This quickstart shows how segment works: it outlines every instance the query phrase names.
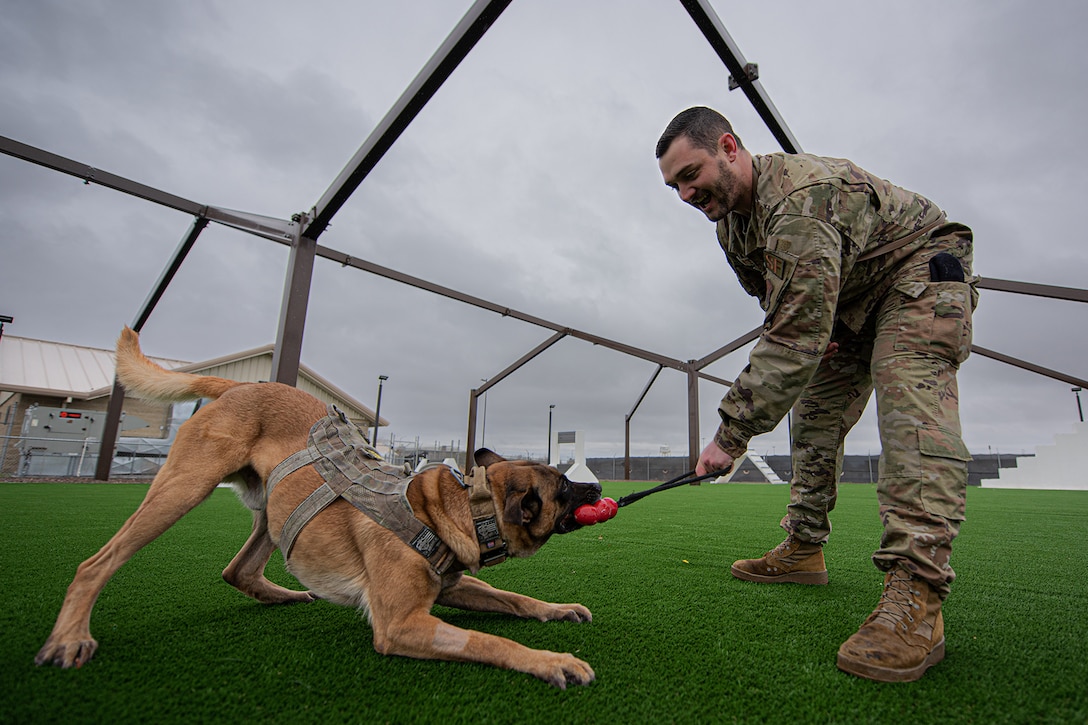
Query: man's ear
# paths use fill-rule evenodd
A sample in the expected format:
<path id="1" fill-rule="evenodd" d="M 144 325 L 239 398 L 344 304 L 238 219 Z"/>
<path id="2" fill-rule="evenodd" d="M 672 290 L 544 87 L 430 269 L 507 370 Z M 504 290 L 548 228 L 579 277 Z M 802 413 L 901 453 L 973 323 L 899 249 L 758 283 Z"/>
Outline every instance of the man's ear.
<path id="1" fill-rule="evenodd" d="M 719 139 L 718 146 L 722 153 L 724 153 L 731 161 L 735 159 L 739 149 L 736 139 L 731 133 L 724 133 Z"/>

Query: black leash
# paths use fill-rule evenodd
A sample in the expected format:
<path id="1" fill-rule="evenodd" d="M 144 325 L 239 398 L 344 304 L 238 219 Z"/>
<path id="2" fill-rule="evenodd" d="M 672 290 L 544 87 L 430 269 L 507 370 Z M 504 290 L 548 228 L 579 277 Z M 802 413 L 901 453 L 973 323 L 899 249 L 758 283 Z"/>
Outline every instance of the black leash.
<path id="1" fill-rule="evenodd" d="M 694 475 L 695 471 L 690 471 L 682 474 L 678 477 L 647 490 L 632 493 L 622 497 L 617 502 L 617 506 L 622 507 L 639 500 L 651 494 L 684 485 L 696 483 L 711 478 L 718 477 L 727 473 L 730 469 L 727 468 L 695 477 Z"/>

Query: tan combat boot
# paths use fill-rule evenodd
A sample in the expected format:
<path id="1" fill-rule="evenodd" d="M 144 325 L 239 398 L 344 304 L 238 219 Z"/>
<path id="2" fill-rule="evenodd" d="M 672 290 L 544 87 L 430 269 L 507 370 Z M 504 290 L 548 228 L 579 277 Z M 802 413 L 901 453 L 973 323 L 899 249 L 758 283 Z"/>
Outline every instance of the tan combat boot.
<path id="1" fill-rule="evenodd" d="M 944 627 L 940 599 L 927 582 L 911 577 L 907 571 L 898 567 L 886 575 L 883 593 L 875 611 L 870 615 L 857 632 L 839 647 L 837 661 L 839 669 L 857 676 L 884 682 L 909 682 L 921 678 L 928 668 L 942 660 L 945 653 Z"/>
<path id="2" fill-rule="evenodd" d="M 738 579 L 762 583 L 778 582 L 823 585 L 828 583 L 828 576 L 822 551 L 822 545 L 804 542 L 790 534 L 783 542 L 760 558 L 735 561 L 731 568 L 732 575 Z"/>

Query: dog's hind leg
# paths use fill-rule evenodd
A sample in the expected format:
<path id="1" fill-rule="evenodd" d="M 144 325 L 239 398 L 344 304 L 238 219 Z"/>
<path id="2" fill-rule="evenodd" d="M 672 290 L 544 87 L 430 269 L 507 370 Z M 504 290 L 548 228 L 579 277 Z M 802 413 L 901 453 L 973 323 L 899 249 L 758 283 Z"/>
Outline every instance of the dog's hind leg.
<path id="1" fill-rule="evenodd" d="M 223 572 L 224 580 L 245 594 L 261 602 L 270 604 L 310 602 L 314 600 L 314 596 L 308 591 L 296 591 L 285 588 L 270 581 L 264 576 L 264 569 L 276 547 L 269 535 L 266 512 L 262 510 L 253 510 L 253 528 L 249 538 L 238 553 Z"/>
<path id="2" fill-rule="evenodd" d="M 191 460 L 183 463 L 171 455 L 151 485 L 142 503 L 117 532 L 97 553 L 79 565 L 75 576 L 69 587 L 53 630 L 34 660 L 40 665 L 49 662 L 65 668 L 81 666 L 93 657 L 97 644 L 90 634 L 90 615 L 99 594 L 112 575 L 140 549 L 155 539 L 212 493 L 219 482 L 230 470 L 216 470 L 205 462 L 199 470 L 182 470 L 192 466 Z M 215 455 L 209 455 L 208 460 L 216 460 Z"/>

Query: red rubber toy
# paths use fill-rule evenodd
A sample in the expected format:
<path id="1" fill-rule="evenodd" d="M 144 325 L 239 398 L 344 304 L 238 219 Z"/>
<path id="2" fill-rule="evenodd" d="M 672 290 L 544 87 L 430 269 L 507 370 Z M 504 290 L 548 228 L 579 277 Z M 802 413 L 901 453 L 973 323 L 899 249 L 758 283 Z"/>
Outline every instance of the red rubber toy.
<path id="1" fill-rule="evenodd" d="M 603 498 L 594 504 L 586 504 L 575 510 L 575 520 L 583 526 L 587 526 L 606 521 L 614 517 L 618 511 L 618 504 L 612 498 Z"/>

